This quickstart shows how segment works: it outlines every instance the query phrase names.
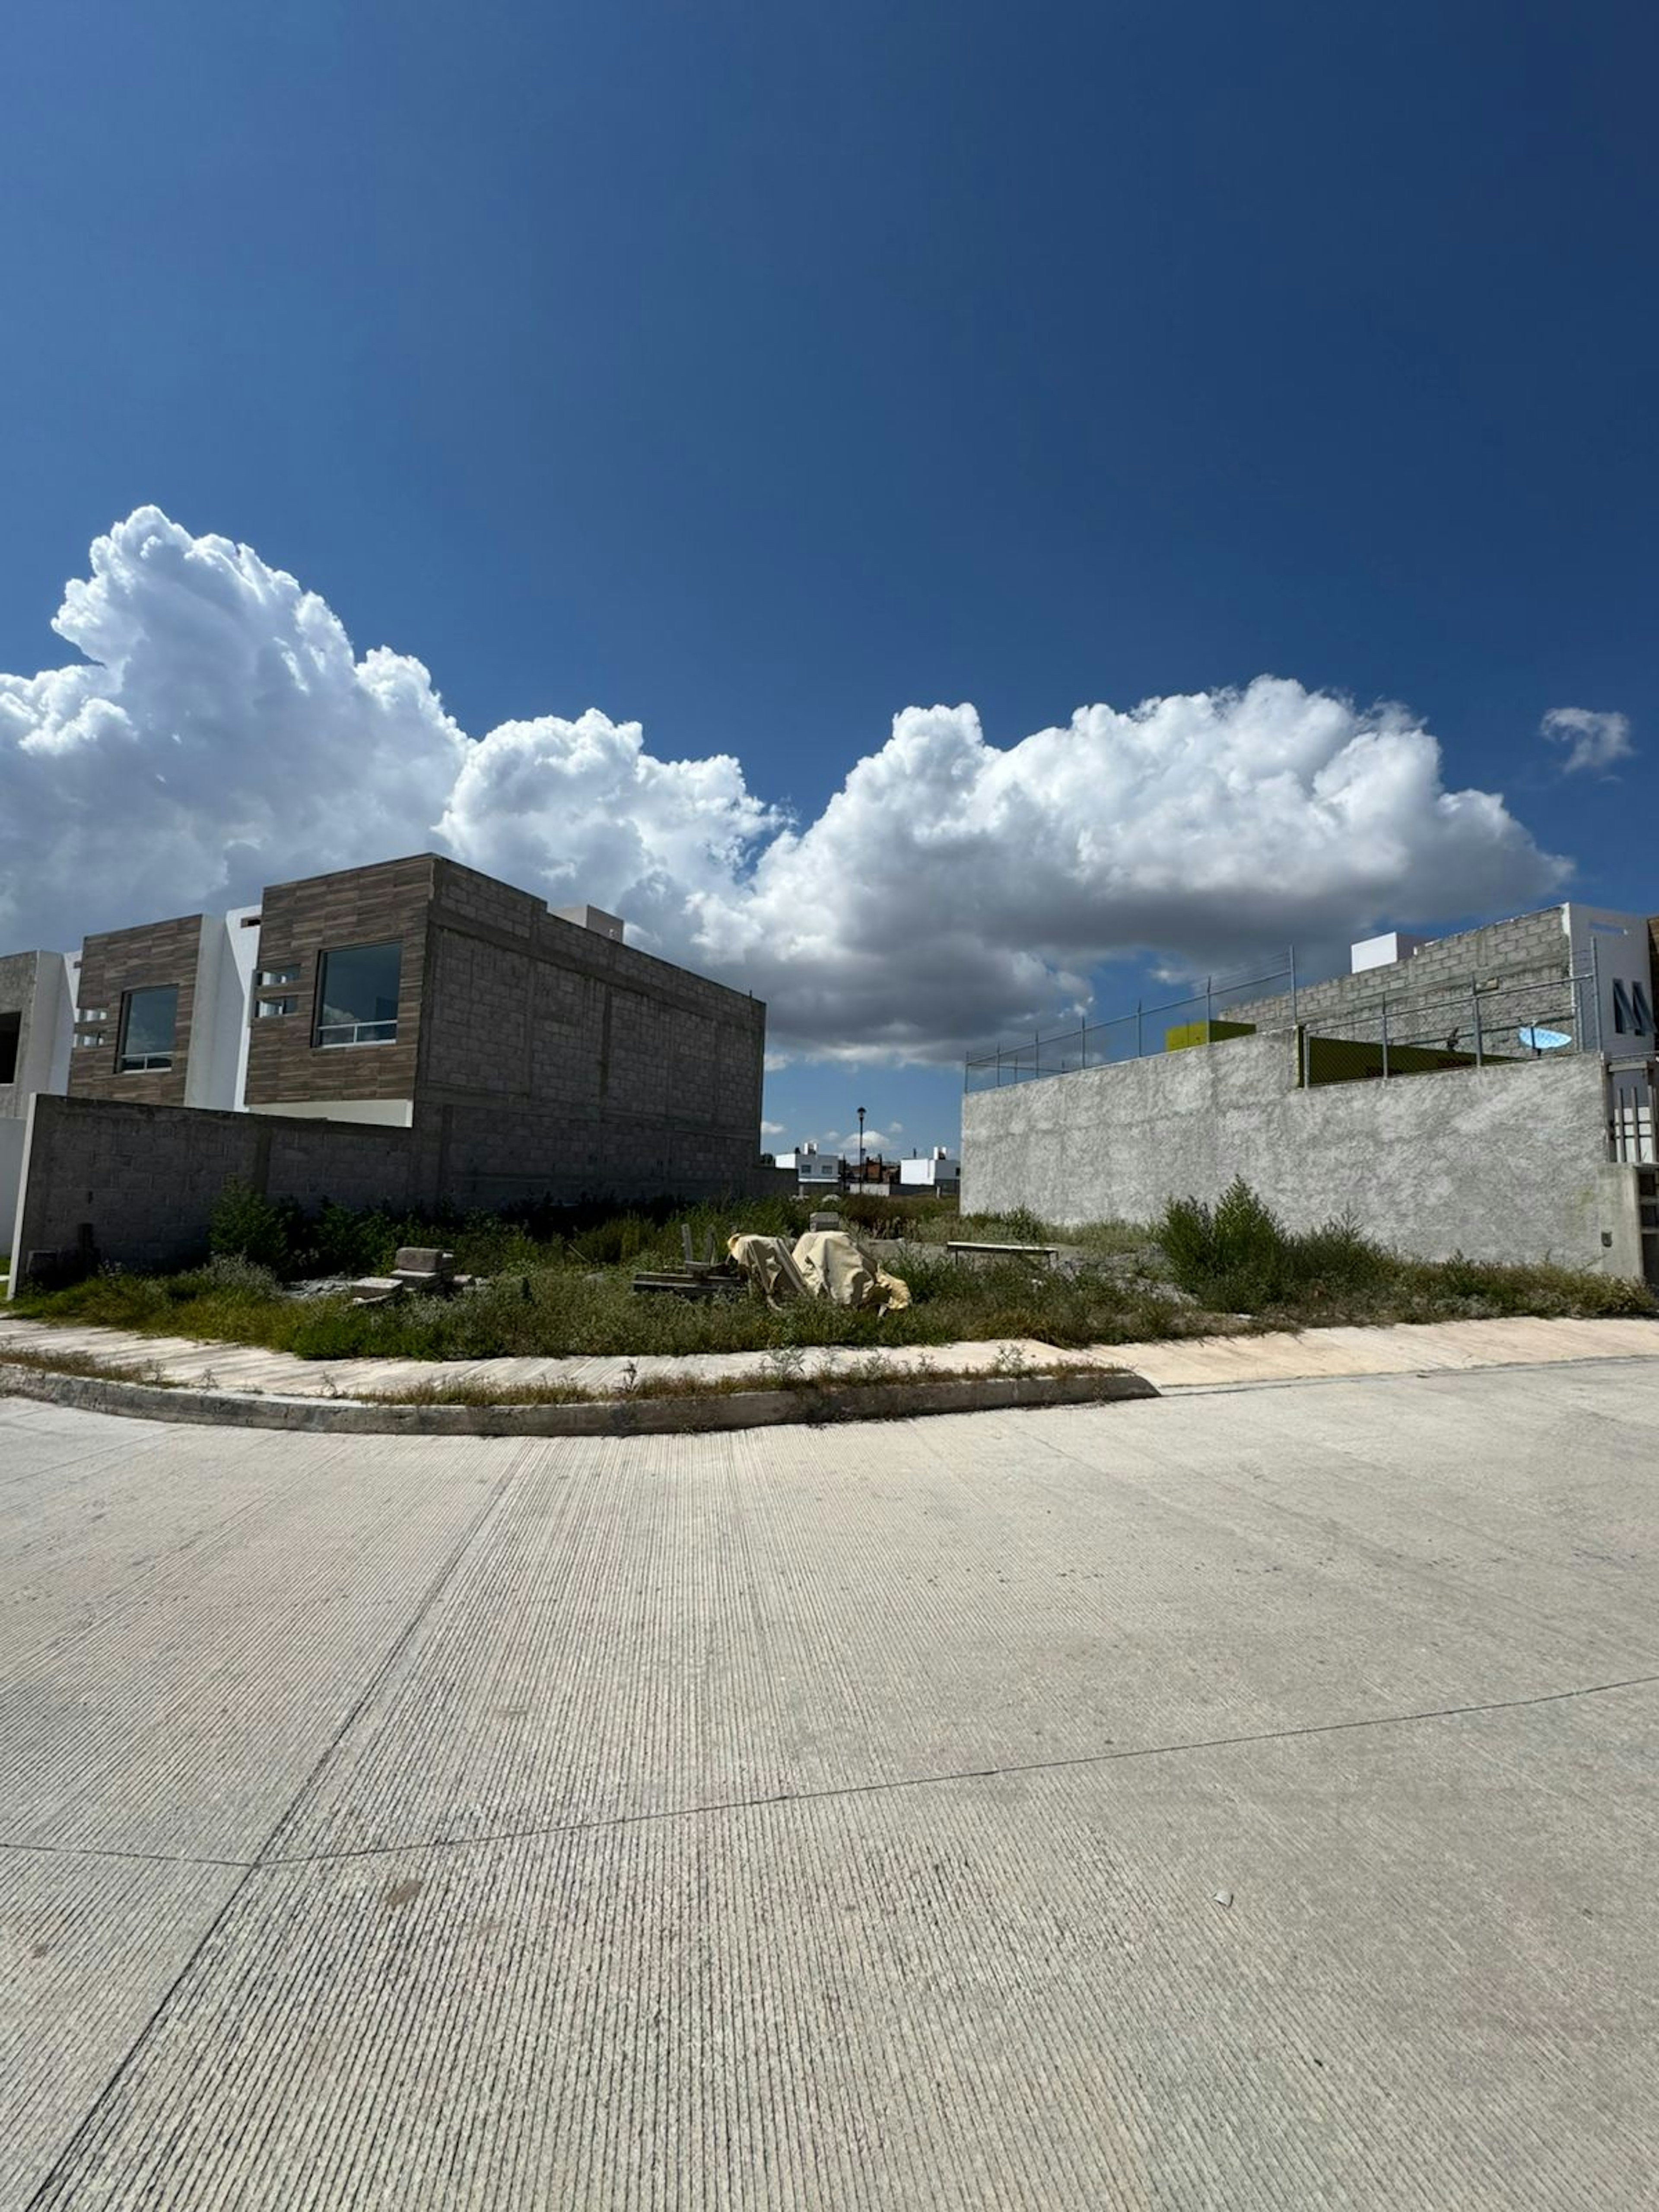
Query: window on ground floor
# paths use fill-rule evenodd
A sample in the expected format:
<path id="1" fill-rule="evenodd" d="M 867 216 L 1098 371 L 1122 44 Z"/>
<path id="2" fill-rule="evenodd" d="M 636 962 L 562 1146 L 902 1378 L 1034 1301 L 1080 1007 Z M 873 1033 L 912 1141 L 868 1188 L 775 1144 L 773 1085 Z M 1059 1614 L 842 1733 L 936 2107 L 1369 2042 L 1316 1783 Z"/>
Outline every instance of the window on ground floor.
<path id="1" fill-rule="evenodd" d="M 393 943 L 336 948 L 323 954 L 315 1042 L 324 1048 L 388 1043 L 397 1041 L 402 946 Z"/>
<path id="2" fill-rule="evenodd" d="M 177 1012 L 178 986 L 170 984 L 137 988 L 125 995 L 118 1069 L 121 1072 L 155 1072 L 172 1068 Z"/>

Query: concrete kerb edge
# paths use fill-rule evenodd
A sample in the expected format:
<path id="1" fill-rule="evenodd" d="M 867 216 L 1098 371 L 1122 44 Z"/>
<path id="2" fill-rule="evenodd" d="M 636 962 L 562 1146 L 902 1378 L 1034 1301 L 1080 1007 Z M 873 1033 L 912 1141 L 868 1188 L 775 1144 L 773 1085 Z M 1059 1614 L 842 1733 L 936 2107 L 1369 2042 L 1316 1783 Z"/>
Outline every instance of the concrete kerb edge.
<path id="1" fill-rule="evenodd" d="M 386 1404 L 343 1399 L 252 1396 L 56 1373 L 0 1359 L 0 1394 L 92 1412 L 165 1422 L 319 1433 L 467 1437 L 621 1437 L 915 1418 L 938 1414 L 1099 1403 L 1159 1397 L 1163 1394 L 1144 1376 L 1121 1369 L 1066 1376 L 995 1376 L 612 1400 L 571 1404 Z"/>

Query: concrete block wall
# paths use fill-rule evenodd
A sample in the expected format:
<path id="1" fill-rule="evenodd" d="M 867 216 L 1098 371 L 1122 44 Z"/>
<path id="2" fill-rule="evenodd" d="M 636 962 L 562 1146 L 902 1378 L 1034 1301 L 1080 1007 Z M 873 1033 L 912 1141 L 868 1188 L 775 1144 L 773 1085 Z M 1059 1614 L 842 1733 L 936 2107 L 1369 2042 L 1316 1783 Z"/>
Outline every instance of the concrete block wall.
<path id="1" fill-rule="evenodd" d="M 753 999 L 550 914 L 540 899 L 443 860 L 435 861 L 416 1124 L 422 1143 L 422 1177 L 458 1205 L 490 1206 L 538 1195 L 631 1200 L 671 1193 L 694 1198 L 745 1191 L 757 1166 L 766 1010 Z"/>
<path id="2" fill-rule="evenodd" d="M 1570 946 L 1559 904 L 1429 943 L 1409 959 L 1301 987 L 1297 994 L 1296 1019 L 1316 1029 L 1322 1021 L 1348 1026 L 1384 994 L 1404 1011 L 1415 1000 L 1441 1001 L 1468 990 L 1472 983 L 1500 979 L 1505 989 L 1531 984 L 1548 985 L 1570 972 Z M 1288 993 L 1225 1005 L 1225 1018 L 1265 1028 L 1287 1027 L 1291 1022 L 1291 999 Z"/>
<path id="3" fill-rule="evenodd" d="M 580 1115 L 532 1103 L 506 1103 L 492 1108 L 466 1103 L 417 1107 L 414 1133 L 419 1151 L 416 1178 L 422 1190 L 461 1207 L 487 1208 L 548 1195 L 558 1201 L 605 1198 L 627 1202 L 671 1194 L 695 1200 L 747 1193 L 757 1177 L 775 1172 L 759 1169 L 756 1146 L 747 1133 L 670 1128 L 653 1121 Z"/>
<path id="4" fill-rule="evenodd" d="M 11 1224 L 14 1287 L 29 1251 L 73 1248 L 85 1223 L 103 1260 L 134 1267 L 167 1267 L 187 1261 L 205 1249 L 212 1205 L 228 1182 L 242 1181 L 270 1196 L 313 1206 L 325 1196 L 350 1206 L 411 1204 L 416 1147 L 408 1132 L 234 1113 L 38 1094 L 32 1103 L 20 1198 Z"/>
<path id="5" fill-rule="evenodd" d="M 1062 1224 L 1101 1219 L 1150 1222 L 1173 1197 L 1212 1200 L 1240 1175 L 1296 1230 L 1351 1212 L 1366 1234 L 1418 1257 L 1553 1262 L 1610 1273 L 1639 1273 L 1629 1241 L 1629 1184 L 1638 1171 L 1607 1165 L 1605 1079 L 1601 1060 L 1584 1054 L 1304 1091 L 1297 1087 L 1294 1033 L 1280 1031 L 968 1096 L 963 1101 L 963 1210 L 1004 1212 L 1019 1206 Z"/>

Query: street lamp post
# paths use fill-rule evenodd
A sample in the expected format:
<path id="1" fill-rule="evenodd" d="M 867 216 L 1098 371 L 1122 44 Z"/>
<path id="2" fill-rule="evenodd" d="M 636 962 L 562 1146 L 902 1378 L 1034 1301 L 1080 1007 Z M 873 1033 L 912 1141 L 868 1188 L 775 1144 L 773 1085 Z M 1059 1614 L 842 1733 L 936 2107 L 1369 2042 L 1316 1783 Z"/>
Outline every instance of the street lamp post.
<path id="1" fill-rule="evenodd" d="M 859 1180 L 861 1186 L 864 1179 L 864 1130 L 866 1109 L 861 1105 L 856 1109 L 859 1127 L 858 1146 Z"/>

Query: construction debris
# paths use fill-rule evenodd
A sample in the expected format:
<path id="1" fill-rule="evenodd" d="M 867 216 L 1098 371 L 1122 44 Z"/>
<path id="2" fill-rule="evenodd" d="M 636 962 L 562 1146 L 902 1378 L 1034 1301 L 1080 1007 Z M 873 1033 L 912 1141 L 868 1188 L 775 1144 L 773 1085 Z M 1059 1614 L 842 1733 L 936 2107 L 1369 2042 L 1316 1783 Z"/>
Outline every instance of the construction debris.
<path id="1" fill-rule="evenodd" d="M 476 1279 L 469 1275 L 454 1273 L 454 1253 L 434 1248 L 398 1248 L 392 1272 L 389 1276 L 361 1279 L 352 1285 L 353 1304 L 360 1306 L 388 1304 L 411 1291 L 442 1296 L 469 1286 Z"/>
<path id="2" fill-rule="evenodd" d="M 710 1232 L 705 1258 L 700 1261 L 693 1257 L 693 1241 L 690 1226 L 681 1224 L 682 1263 L 678 1268 L 635 1273 L 632 1286 L 635 1292 L 674 1295 L 699 1300 L 741 1295 L 746 1286 L 746 1279 L 726 1258 L 717 1258 L 714 1236 Z"/>
<path id="3" fill-rule="evenodd" d="M 727 1244 L 732 1260 L 773 1306 L 818 1297 L 854 1310 L 886 1311 L 901 1310 L 911 1304 L 908 1285 L 875 1265 L 854 1238 L 838 1228 L 810 1230 L 792 1245 L 787 1239 L 757 1236 L 734 1236 Z"/>

